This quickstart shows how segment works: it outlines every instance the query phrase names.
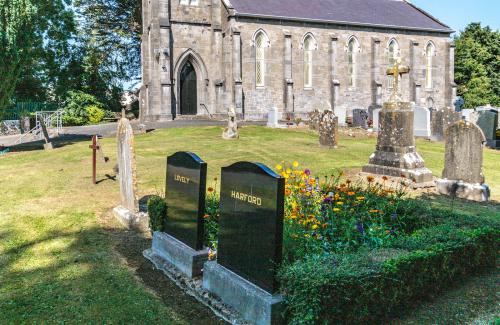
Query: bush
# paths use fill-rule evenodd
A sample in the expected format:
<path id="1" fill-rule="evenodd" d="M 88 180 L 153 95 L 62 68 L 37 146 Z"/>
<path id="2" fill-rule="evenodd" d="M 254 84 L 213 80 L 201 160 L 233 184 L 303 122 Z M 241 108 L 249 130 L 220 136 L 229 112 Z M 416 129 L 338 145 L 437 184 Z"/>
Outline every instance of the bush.
<path id="1" fill-rule="evenodd" d="M 148 200 L 147 205 L 149 217 L 149 227 L 152 232 L 159 231 L 163 232 L 165 231 L 168 208 L 165 199 L 159 196 L 153 196 Z"/>
<path id="2" fill-rule="evenodd" d="M 90 109 L 92 113 L 97 114 L 97 118 L 100 114 L 96 109 L 103 110 L 104 105 L 98 101 L 96 97 L 81 91 L 70 91 L 64 103 L 63 108 L 63 123 L 66 125 L 76 125 L 76 126 L 88 124 L 90 122 L 89 117 L 89 107 L 95 107 Z M 92 117 L 95 118 L 96 116 Z"/>
<path id="3" fill-rule="evenodd" d="M 482 268 L 494 266 L 499 245 L 500 231 L 492 228 L 482 228 L 471 230 L 453 230 L 447 234 L 442 233 L 443 229 L 431 229 L 415 237 L 411 245 L 412 251 L 397 249 L 378 249 L 369 251 L 361 250 L 357 253 L 341 255 L 330 254 L 312 255 L 291 264 L 283 265 L 280 271 L 280 279 L 287 306 L 290 324 L 334 323 L 338 324 L 369 323 L 381 323 L 384 318 L 406 305 L 414 304 L 415 300 L 437 292 L 452 281 Z M 453 239 L 449 241 L 436 240 L 438 236 L 432 236 L 433 232 L 446 236 L 453 232 Z"/>
<path id="4" fill-rule="evenodd" d="M 88 115 L 88 120 L 90 124 L 97 124 L 101 122 L 105 116 L 106 114 L 104 110 L 94 105 L 86 107 L 87 117 Z"/>

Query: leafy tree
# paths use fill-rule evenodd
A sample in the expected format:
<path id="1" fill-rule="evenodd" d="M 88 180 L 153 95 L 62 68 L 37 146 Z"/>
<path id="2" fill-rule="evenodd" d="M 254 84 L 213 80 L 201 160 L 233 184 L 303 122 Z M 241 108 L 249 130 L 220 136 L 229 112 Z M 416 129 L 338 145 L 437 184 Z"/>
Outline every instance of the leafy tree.
<path id="1" fill-rule="evenodd" d="M 496 105 L 500 105 L 500 32 L 491 30 L 489 27 L 482 27 L 480 23 L 471 23 L 466 28 L 455 40 L 456 45 L 455 78 L 458 85 L 458 92 L 465 100 L 465 108 L 472 108 L 488 104 Z"/>
<path id="2" fill-rule="evenodd" d="M 0 84 L 0 111 L 8 105 L 23 67 L 24 62 L 29 56 L 33 37 L 32 28 L 30 21 L 37 13 L 37 8 L 33 1 L 27 0 L 0 0 L 0 74 L 3 80 Z"/>

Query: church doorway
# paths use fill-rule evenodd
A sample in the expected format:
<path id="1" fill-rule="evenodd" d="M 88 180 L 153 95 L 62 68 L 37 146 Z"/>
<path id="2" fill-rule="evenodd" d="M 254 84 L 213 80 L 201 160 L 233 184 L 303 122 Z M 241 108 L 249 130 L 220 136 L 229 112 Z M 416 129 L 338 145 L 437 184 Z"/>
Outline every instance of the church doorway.
<path id="1" fill-rule="evenodd" d="M 180 74 L 180 115 L 197 115 L 198 111 L 197 94 L 197 77 L 196 72 L 191 62 L 187 61 L 183 67 Z"/>

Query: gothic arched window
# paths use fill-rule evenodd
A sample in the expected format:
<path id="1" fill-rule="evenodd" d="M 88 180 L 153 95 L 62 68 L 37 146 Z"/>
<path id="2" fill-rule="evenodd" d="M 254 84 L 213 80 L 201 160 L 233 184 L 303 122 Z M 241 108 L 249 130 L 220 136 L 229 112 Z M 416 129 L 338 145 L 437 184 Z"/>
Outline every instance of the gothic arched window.
<path id="1" fill-rule="evenodd" d="M 396 40 L 395 41 L 394 39 L 390 41 L 388 48 L 388 65 L 389 67 L 393 67 L 399 54 L 399 45 Z M 389 88 L 393 88 L 394 84 L 394 76 L 388 76 L 388 86 Z"/>
<path id="2" fill-rule="evenodd" d="M 358 53 L 360 49 L 359 44 L 356 38 L 352 37 L 349 41 L 347 50 L 348 54 L 348 71 L 349 81 L 348 83 L 349 87 L 356 87 L 357 71 L 357 59 Z"/>
<path id="3" fill-rule="evenodd" d="M 425 88 L 430 89 L 433 87 L 433 58 L 435 55 L 435 47 L 433 43 L 431 42 L 430 41 L 427 45 L 425 54 L 426 58 Z"/>
<path id="4" fill-rule="evenodd" d="M 267 36 L 262 30 L 256 33 L 254 41 L 255 41 L 256 59 L 256 87 L 265 87 L 266 71 L 266 55 L 265 50 L 268 45 L 269 41 Z"/>
<path id="5" fill-rule="evenodd" d="M 312 88 L 313 70 L 313 52 L 316 46 L 315 41 L 312 35 L 307 35 L 304 40 L 303 44 L 304 54 L 304 88 Z"/>

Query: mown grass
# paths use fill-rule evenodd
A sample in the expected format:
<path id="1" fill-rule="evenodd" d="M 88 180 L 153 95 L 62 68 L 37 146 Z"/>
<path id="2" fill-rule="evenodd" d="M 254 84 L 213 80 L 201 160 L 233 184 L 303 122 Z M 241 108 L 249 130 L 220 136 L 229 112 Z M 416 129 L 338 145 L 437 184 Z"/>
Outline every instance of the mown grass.
<path id="1" fill-rule="evenodd" d="M 0 323 L 21 323 L 25 322 L 50 323 L 56 322 L 87 323 L 190 323 L 190 319 L 158 298 L 134 276 L 134 271 L 126 267 L 113 247 L 120 244 L 110 237 L 97 216 L 107 213 L 119 202 L 118 184 L 106 178 L 104 174 L 111 174 L 115 161 L 115 139 L 102 139 L 103 151 L 112 158 L 109 164 L 99 163 L 98 174 L 103 181 L 96 186 L 91 184 L 91 152 L 88 141 L 70 143 L 49 153 L 24 146 L 24 151 L 0 158 Z M 165 157 L 177 151 L 193 151 L 209 164 L 209 182 L 220 174 L 220 167 L 242 160 L 263 162 L 271 167 L 282 160 L 290 162 L 296 161 L 320 174 L 326 174 L 335 169 L 346 169 L 352 172 L 358 171 L 367 161 L 375 146 L 375 139 L 366 137 L 342 137 L 339 149 L 329 150 L 318 147 L 316 134 L 301 131 L 275 130 L 252 126 L 241 129 L 241 139 L 237 141 L 222 141 L 220 127 L 193 128 L 160 130 L 136 137 L 136 148 L 140 196 L 164 191 Z M 500 217 L 499 201 L 500 197 L 500 151 L 485 150 L 485 174 L 496 202 L 489 204 L 455 202 L 443 197 L 435 198 L 428 203 L 471 213 L 487 215 L 496 218 Z M 428 166 L 438 176 L 443 168 L 444 148 L 442 144 L 418 140 L 418 148 Z M 446 324 L 448 313 L 438 313 Z M 201 308 L 193 301 L 192 309 Z"/>

